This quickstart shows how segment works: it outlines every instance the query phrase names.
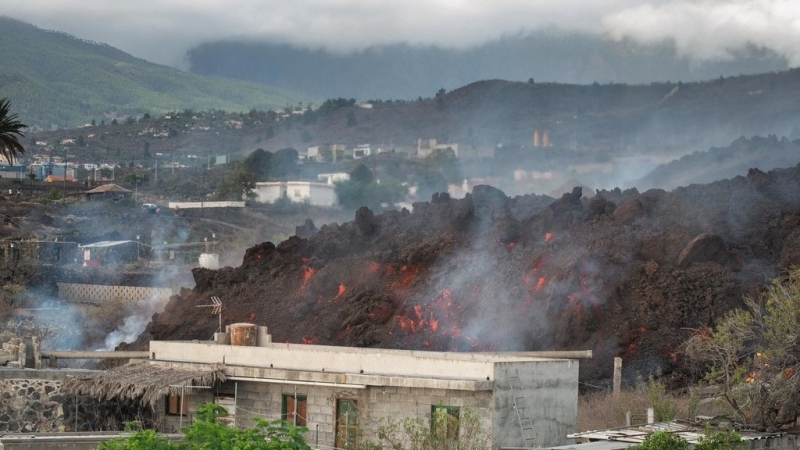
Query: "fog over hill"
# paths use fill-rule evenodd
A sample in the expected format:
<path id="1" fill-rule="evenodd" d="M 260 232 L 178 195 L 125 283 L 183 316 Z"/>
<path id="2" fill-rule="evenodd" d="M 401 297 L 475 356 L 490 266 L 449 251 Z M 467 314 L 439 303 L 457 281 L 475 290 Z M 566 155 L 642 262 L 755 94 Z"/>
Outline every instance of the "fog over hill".
<path id="1" fill-rule="evenodd" d="M 650 44 L 641 44 L 629 39 L 613 41 L 596 34 L 551 30 L 512 35 L 465 49 L 458 49 L 434 45 L 418 46 L 407 44 L 378 45 L 351 52 L 338 52 L 271 42 L 226 40 L 211 41 L 196 46 L 186 53 L 190 71 L 205 75 L 216 75 L 259 82 L 283 88 L 305 92 L 318 97 L 352 97 L 360 100 L 375 99 L 412 99 L 430 96 L 442 87 L 449 90 L 482 79 L 502 79 L 516 81 L 554 82 L 572 84 L 612 83 L 689 82 L 734 75 L 759 73 L 787 69 L 787 59 L 771 50 L 750 45 L 732 51 L 727 58 L 699 60 L 680 53 L 673 40 Z"/>

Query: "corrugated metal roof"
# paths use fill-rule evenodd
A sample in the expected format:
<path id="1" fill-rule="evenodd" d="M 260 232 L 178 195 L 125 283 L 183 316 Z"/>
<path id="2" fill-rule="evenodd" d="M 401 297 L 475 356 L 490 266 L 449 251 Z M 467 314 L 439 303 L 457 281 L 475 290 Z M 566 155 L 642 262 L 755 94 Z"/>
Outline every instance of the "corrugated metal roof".
<path id="1" fill-rule="evenodd" d="M 554 447 L 547 447 L 539 450 L 622 450 L 637 444 L 628 442 L 610 441 L 593 441 L 595 442 L 580 443 Z"/>
<path id="2" fill-rule="evenodd" d="M 131 193 L 131 191 L 127 189 L 121 187 L 115 184 L 106 184 L 93 189 L 86 192 L 87 194 L 104 193 L 108 192 L 127 193 Z"/>
<path id="3" fill-rule="evenodd" d="M 568 435 L 568 438 L 626 442 L 631 443 L 641 443 L 648 436 L 656 431 L 663 430 L 681 437 L 691 444 L 696 443 L 700 437 L 704 436 L 704 426 L 693 423 L 680 421 L 672 421 L 614 429 L 581 432 Z M 765 433 L 749 431 L 738 431 L 744 440 L 754 440 L 768 438 L 780 437 L 783 433 Z"/>
<path id="4" fill-rule="evenodd" d="M 121 241 L 103 241 L 90 244 L 83 245 L 79 245 L 79 248 L 106 248 L 136 242 L 131 240 L 123 240 Z"/>

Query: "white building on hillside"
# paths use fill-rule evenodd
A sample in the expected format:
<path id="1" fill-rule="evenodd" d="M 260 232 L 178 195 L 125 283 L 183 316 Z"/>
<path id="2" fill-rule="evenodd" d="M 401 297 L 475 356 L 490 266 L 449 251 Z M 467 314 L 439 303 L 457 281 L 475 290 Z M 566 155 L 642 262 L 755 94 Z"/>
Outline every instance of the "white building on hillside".
<path id="1" fill-rule="evenodd" d="M 255 201 L 263 203 L 271 203 L 281 198 L 285 198 L 293 202 L 302 203 L 308 203 L 315 206 L 334 206 L 338 204 L 338 198 L 335 192 L 335 186 L 331 184 L 315 182 L 301 181 L 283 181 L 281 182 L 257 182 L 253 191 L 256 194 Z"/>

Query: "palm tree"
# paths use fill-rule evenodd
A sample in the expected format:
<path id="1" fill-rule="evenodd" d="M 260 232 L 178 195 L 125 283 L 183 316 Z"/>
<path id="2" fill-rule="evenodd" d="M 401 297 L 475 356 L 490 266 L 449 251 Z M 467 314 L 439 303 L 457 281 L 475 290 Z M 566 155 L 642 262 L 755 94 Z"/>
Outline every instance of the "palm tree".
<path id="1" fill-rule="evenodd" d="M 19 121 L 17 114 L 9 115 L 10 103 L 5 97 L 0 100 L 0 154 L 8 160 L 9 164 L 13 164 L 14 160 L 18 159 L 19 155 L 24 154 L 25 150 L 23 146 L 18 139 L 25 136 L 21 130 L 28 127 Z"/>

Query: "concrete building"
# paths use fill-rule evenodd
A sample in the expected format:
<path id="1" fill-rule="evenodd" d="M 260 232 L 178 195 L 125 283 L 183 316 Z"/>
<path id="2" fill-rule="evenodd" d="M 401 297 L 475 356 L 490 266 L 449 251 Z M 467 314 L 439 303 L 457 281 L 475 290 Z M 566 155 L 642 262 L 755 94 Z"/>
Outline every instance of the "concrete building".
<path id="1" fill-rule="evenodd" d="M 271 203 L 281 198 L 285 198 L 293 202 L 301 203 L 306 202 L 315 206 L 334 206 L 338 204 L 338 198 L 335 192 L 335 186 L 331 184 L 305 181 L 284 181 L 280 182 L 257 182 L 253 191 L 256 194 L 255 201 L 263 203 Z"/>
<path id="2" fill-rule="evenodd" d="M 335 162 L 344 158 L 346 151 L 346 145 L 341 143 L 337 144 L 324 144 L 317 146 L 308 147 L 306 153 L 306 159 L 313 160 L 319 162 L 331 161 Z"/>
<path id="3" fill-rule="evenodd" d="M 438 143 L 436 139 L 418 139 L 417 146 L 417 157 L 424 158 L 428 156 L 436 150 L 446 150 L 451 149 L 457 158 L 459 155 L 459 148 L 458 144 L 442 144 Z"/>
<path id="4" fill-rule="evenodd" d="M 82 260 L 84 266 L 106 266 L 106 265 L 130 263 L 137 261 L 140 255 L 142 250 L 140 242 L 129 240 L 124 240 L 120 241 L 104 241 L 83 245 L 79 245 L 78 249 L 83 255 Z"/>
<path id="5" fill-rule="evenodd" d="M 113 384 L 136 383 L 137 389 L 111 387 L 118 393 L 140 392 L 163 415 L 164 431 L 171 431 L 192 420 L 192 415 L 199 405 L 213 401 L 224 406 L 231 414 L 229 419 L 235 426 L 251 426 L 255 417 L 270 419 L 282 418 L 308 428 L 307 442 L 326 448 L 346 446 L 358 432 L 374 438 L 380 419 L 419 418 L 428 423 L 437 411 L 443 410 L 454 424 L 451 432 L 462 435 L 468 431 L 462 428 L 460 420 L 474 413 L 481 432 L 491 439 L 492 448 L 552 446 L 570 443 L 566 435 L 576 431 L 578 392 L 578 361 L 571 359 L 543 358 L 534 353 L 463 353 L 415 351 L 273 343 L 265 328 L 249 324 L 228 325 L 226 333 L 217 333 L 214 340 L 204 342 L 150 341 L 150 361 L 131 364 L 96 375 L 104 378 L 96 382 L 90 377 L 80 382 L 74 392 L 82 395 L 113 380 Z M 577 352 L 545 353 L 549 355 L 574 357 Z M 155 370 L 159 375 L 147 376 Z"/>
<path id="6" fill-rule="evenodd" d="M 18 264 L 67 264 L 79 261 L 79 253 L 78 244 L 74 242 L 69 242 L 30 240 L 9 240 L 0 242 L 0 266 L 11 267 Z"/>
<path id="7" fill-rule="evenodd" d="M 370 144 L 361 144 L 351 149 L 351 155 L 353 159 L 361 159 L 368 156 L 372 156 L 372 150 Z"/>

